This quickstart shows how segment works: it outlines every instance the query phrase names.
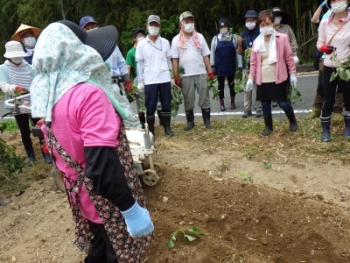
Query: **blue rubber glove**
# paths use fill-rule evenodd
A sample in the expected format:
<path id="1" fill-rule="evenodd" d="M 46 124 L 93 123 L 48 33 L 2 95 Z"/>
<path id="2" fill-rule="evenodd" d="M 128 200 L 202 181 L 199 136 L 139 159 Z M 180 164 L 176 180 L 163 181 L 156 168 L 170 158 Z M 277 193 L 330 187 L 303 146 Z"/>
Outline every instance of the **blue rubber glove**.
<path id="1" fill-rule="evenodd" d="M 135 202 L 135 203 L 132 207 L 125 211 L 121 211 L 122 215 L 124 216 L 127 227 L 127 230 L 131 236 L 132 237 L 140 237 L 148 235 L 149 233 L 154 231 L 154 226 L 149 214 L 148 210 L 139 206 L 137 202 Z"/>
<path id="2" fill-rule="evenodd" d="M 322 8 L 326 5 L 327 1 L 328 0 L 326 0 L 322 2 L 319 7 Z"/>

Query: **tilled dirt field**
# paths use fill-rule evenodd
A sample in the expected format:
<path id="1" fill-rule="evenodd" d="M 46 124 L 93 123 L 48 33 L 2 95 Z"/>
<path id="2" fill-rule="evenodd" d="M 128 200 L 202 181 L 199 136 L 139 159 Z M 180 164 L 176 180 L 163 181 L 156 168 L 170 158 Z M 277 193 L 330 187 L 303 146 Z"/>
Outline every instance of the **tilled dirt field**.
<path id="1" fill-rule="evenodd" d="M 271 162 L 271 169 L 264 169 L 261 161 L 247 160 L 240 152 L 202 151 L 185 146 L 175 148 L 167 147 L 160 150 L 155 160 L 162 166 L 161 178 L 154 187 L 145 186 L 145 193 L 148 199 L 149 209 L 155 225 L 155 239 L 149 248 L 144 262 L 160 263 L 187 262 L 209 263 L 213 262 L 290 263 L 302 262 L 309 263 L 339 263 L 350 262 L 349 177 L 349 167 L 334 160 L 321 164 L 316 160 L 290 160 L 286 162 Z M 73 244 L 74 235 L 70 212 L 65 194 L 55 188 L 49 175 L 44 175 L 45 178 L 35 182 L 19 196 L 11 195 L 12 203 L 0 209 L 0 262 L 66 262 L 81 262 L 84 256 Z M 184 242 L 181 234 L 178 235 L 173 249 L 166 248 L 171 233 L 181 228 L 185 230 L 195 226 L 207 234 L 189 243 Z"/>

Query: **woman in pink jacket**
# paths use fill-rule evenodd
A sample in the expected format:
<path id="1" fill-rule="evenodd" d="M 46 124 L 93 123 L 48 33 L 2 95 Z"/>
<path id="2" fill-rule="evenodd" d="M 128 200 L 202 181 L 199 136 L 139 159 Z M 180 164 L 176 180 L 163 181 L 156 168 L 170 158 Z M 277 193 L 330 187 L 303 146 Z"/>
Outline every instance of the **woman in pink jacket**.
<path id="1" fill-rule="evenodd" d="M 290 122 L 290 131 L 295 132 L 298 128 L 293 108 L 287 98 L 288 92 L 287 88 L 288 72 L 290 75 L 290 82 L 292 86 L 296 86 L 297 82 L 296 73 L 296 69 L 293 58 L 293 53 L 290 45 L 288 35 L 276 32 L 273 27 L 274 17 L 271 10 L 264 10 L 259 13 L 258 19 L 258 23 L 260 27 L 260 34 L 256 39 L 253 44 L 250 62 L 250 74 L 246 89 L 247 90 L 253 89 L 254 78 L 257 84 L 257 100 L 262 102 L 262 107 L 265 125 L 265 129 L 261 135 L 267 136 L 272 132 L 273 128 L 271 105 L 271 101 L 276 101 L 284 111 Z"/>

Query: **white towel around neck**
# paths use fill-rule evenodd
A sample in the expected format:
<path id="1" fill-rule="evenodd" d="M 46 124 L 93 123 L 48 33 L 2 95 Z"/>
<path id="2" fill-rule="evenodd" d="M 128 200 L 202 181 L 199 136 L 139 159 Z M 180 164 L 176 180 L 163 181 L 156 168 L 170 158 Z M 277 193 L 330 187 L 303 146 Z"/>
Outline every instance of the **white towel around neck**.
<path id="1" fill-rule="evenodd" d="M 277 62 L 277 55 L 276 42 L 276 38 L 275 34 L 277 32 L 274 30 L 273 34 L 271 34 L 269 45 L 269 55 L 268 60 L 269 64 L 272 64 Z M 265 41 L 264 35 L 260 34 L 256 39 L 255 41 L 254 50 L 256 52 L 266 52 Z"/>

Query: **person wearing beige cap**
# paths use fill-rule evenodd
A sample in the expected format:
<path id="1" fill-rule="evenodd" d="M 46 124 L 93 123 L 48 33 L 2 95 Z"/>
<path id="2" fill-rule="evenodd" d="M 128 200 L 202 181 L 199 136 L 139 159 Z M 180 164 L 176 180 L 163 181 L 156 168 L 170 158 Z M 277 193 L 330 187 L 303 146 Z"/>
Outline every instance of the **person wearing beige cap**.
<path id="1" fill-rule="evenodd" d="M 194 114 L 195 90 L 199 95 L 198 106 L 201 107 L 204 125 L 207 129 L 211 129 L 212 127 L 210 123 L 210 106 L 209 91 L 207 85 L 207 76 L 212 79 L 215 78 L 211 68 L 210 60 L 209 59 L 210 51 L 206 41 L 202 34 L 198 33 L 195 29 L 194 17 L 192 13 L 187 10 L 180 15 L 180 27 L 181 29 L 178 35 L 173 38 L 172 43 L 173 72 L 176 85 L 181 87 L 181 90 L 184 97 L 184 104 L 186 115 L 187 125 L 183 130 L 188 131 L 194 127 Z M 177 72 L 179 66 L 184 69 L 184 73 Z"/>
<path id="2" fill-rule="evenodd" d="M 34 75 L 31 65 L 23 59 L 27 56 L 26 55 L 20 42 L 16 41 L 10 41 L 5 44 L 6 53 L 5 51 L 4 57 L 8 59 L 0 67 L 0 88 L 5 94 L 5 100 L 9 99 L 17 93 L 25 93 L 30 92 L 30 88 Z M 40 120 L 37 118 L 32 118 L 29 111 L 20 109 L 22 110 L 14 115 L 17 124 L 21 133 L 22 142 L 28 157 L 28 165 L 32 165 L 35 161 L 35 156 L 31 138 L 30 136 L 31 132 L 29 121 L 34 125 Z M 50 155 L 45 153 L 42 148 L 42 154 L 46 163 L 52 163 Z M 30 104 L 30 98 L 21 99 L 22 103 Z M 39 138 L 40 144 L 44 145 L 44 138 Z"/>
<path id="3" fill-rule="evenodd" d="M 175 135 L 170 126 L 171 122 L 171 87 L 172 89 L 170 71 L 172 67 L 171 60 L 171 51 L 169 41 L 159 35 L 161 24 L 160 17 L 156 15 L 149 15 L 147 22 L 147 28 L 148 34 L 146 38 L 138 43 L 135 58 L 137 63 L 138 81 L 138 89 L 140 93 L 145 92 L 146 101 L 145 99 L 147 121 L 150 132 L 155 135 L 154 127 L 155 121 L 155 116 L 154 116 L 157 106 L 158 96 L 160 101 L 162 109 L 160 113 L 164 129 L 165 134 L 169 136 Z"/>
<path id="4" fill-rule="evenodd" d="M 36 44 L 36 40 L 39 35 L 40 35 L 42 29 L 24 24 L 21 24 L 12 37 L 12 41 L 13 40 L 20 42 L 24 45 L 24 50 L 27 54 L 27 56 L 23 58 L 26 61 L 30 64 L 32 64 L 32 60 L 34 53 L 34 49 Z"/>

